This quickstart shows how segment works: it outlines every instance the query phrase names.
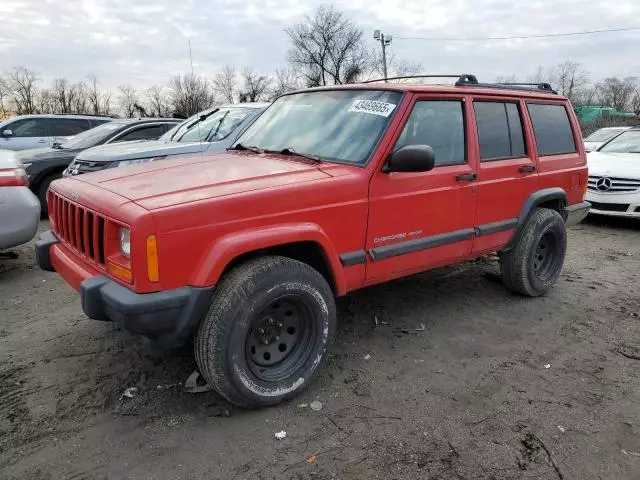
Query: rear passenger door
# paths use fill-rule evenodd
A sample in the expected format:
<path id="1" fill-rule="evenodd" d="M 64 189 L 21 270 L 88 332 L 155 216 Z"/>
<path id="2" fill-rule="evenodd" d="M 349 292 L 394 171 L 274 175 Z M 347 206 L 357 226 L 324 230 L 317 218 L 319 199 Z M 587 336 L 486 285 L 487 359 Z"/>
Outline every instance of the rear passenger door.
<path id="1" fill-rule="evenodd" d="M 446 95 L 437 97 L 419 96 L 403 121 L 404 126 L 391 151 L 407 145 L 431 145 L 435 155 L 435 169 L 425 172 L 393 172 L 377 171 L 371 181 L 366 247 L 369 254 L 369 261 L 366 272 L 367 282 L 372 283 L 449 263 L 469 255 L 471 251 L 476 202 L 475 187 L 475 162 L 467 147 L 469 139 L 469 130 L 464 126 L 468 116 L 467 100 L 461 96 Z"/>
<path id="2" fill-rule="evenodd" d="M 473 252 L 493 251 L 504 245 L 512 235 L 516 226 L 519 213 L 528 196 L 536 189 L 536 157 L 529 152 L 535 151 L 531 144 L 531 140 L 525 134 L 525 104 L 517 99 L 501 98 L 474 98 L 473 105 L 477 138 L 477 151 L 480 161 L 478 169 L 478 196 L 476 220 L 476 237 L 473 243 Z"/>

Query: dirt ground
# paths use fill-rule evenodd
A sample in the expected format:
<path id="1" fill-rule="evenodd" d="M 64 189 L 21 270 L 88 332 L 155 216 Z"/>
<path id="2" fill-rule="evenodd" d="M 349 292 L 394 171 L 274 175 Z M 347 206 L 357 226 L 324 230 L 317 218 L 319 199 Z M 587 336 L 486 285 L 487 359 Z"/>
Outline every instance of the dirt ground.
<path id="1" fill-rule="evenodd" d="M 563 275 L 551 293 L 540 299 L 527 299 L 508 293 L 499 282 L 496 258 L 489 258 L 408 278 L 354 293 L 339 302 L 339 333 L 328 365 L 301 397 L 275 408 L 247 411 L 233 408 L 212 393 L 185 394 L 181 385 L 195 366 L 188 350 L 157 352 L 111 324 L 88 320 L 82 313 L 78 296 L 57 275 L 38 270 L 30 244 L 15 250 L 17 258 L 0 257 L 0 479 L 8 479 L 424 479 L 639 479 L 640 471 L 640 222 L 590 219 L 569 232 L 569 252 Z M 324 404 L 321 411 L 299 408 L 297 404 L 318 399 Z M 127 387 L 138 387 L 133 399 L 122 396 Z M 286 439 L 277 442 L 274 433 L 285 430 Z"/>

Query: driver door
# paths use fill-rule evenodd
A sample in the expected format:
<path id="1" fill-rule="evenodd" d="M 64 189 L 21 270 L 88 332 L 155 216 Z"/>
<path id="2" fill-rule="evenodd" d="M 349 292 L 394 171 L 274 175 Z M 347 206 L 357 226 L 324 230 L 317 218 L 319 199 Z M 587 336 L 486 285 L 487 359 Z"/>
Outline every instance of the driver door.
<path id="1" fill-rule="evenodd" d="M 449 95 L 437 97 L 417 96 L 392 151 L 406 145 L 419 144 L 431 145 L 435 154 L 435 168 L 427 172 L 389 172 L 379 171 L 374 175 L 370 188 L 370 209 L 366 245 L 369 254 L 366 275 L 367 283 L 376 283 L 387 279 L 425 270 L 460 259 L 470 254 L 473 240 L 476 203 L 476 161 L 470 158 L 471 129 L 465 128 L 465 120 L 468 116 L 468 100 L 464 96 Z"/>

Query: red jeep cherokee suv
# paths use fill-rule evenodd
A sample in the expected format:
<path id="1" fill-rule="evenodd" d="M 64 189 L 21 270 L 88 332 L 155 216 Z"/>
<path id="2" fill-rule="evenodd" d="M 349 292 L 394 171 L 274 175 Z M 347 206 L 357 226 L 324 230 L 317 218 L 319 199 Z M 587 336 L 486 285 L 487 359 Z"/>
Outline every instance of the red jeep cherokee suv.
<path id="1" fill-rule="evenodd" d="M 83 310 L 92 319 L 116 322 L 125 329 L 164 344 L 179 344 L 194 337 L 196 361 L 204 378 L 229 401 L 247 407 L 275 404 L 293 396 L 306 386 L 326 356 L 337 324 L 334 298 L 360 288 L 499 251 L 503 281 L 509 289 L 531 297 L 545 294 L 558 278 L 566 255 L 566 225 L 582 220 L 590 207 L 583 199 L 587 185 L 587 170 L 580 130 L 569 101 L 544 84 L 534 87 L 480 84 L 473 75 L 462 75 L 453 86 L 377 83 L 311 89 L 284 95 L 275 101 L 226 154 L 186 156 L 55 181 L 47 194 L 52 230 L 43 234 L 36 246 L 39 267 L 57 272 L 80 294 Z"/>

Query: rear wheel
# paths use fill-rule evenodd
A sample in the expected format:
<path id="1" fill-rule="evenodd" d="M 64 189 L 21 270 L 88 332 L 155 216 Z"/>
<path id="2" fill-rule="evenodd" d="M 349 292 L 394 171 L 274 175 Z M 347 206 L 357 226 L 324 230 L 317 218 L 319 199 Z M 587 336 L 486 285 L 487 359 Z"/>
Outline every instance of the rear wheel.
<path id="1" fill-rule="evenodd" d="M 208 314 L 199 327 L 195 340 L 196 361 L 203 376 L 218 392 L 232 403 L 245 407 L 267 406 L 279 403 L 296 395 L 307 386 L 324 359 L 333 338 L 335 327 L 335 304 L 331 289 L 321 274 L 306 264 L 288 258 L 272 256 L 255 259 L 239 266 L 226 275 L 216 289 Z"/>
<path id="2" fill-rule="evenodd" d="M 545 294 L 553 285 L 559 276 L 564 262 L 567 242 L 565 224 L 562 217 L 557 211 L 544 208 L 540 208 L 535 210 L 519 233 L 514 246 L 508 251 L 500 253 L 501 271 L 503 282 L 510 290 L 529 296 L 537 296 Z"/>
<path id="3" fill-rule="evenodd" d="M 38 198 L 40 202 L 41 208 L 41 213 L 44 217 L 48 215 L 47 197 L 47 192 L 51 183 L 55 180 L 62 177 L 62 173 L 58 172 L 47 177 L 43 179 L 38 189 Z"/>

